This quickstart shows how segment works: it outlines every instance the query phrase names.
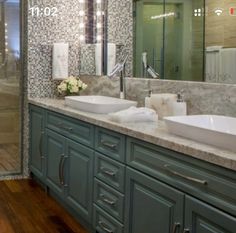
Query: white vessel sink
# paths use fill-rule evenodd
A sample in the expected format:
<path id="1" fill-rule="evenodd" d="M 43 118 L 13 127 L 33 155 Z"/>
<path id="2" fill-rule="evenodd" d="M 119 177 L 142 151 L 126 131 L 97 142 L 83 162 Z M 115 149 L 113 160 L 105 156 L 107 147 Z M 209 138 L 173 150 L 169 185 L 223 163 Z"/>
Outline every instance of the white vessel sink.
<path id="1" fill-rule="evenodd" d="M 129 107 L 138 105 L 137 104 L 137 102 L 128 100 L 110 97 L 104 96 L 68 96 L 70 97 L 65 97 L 65 101 L 66 105 L 79 110 L 88 112 L 104 114 L 118 111 L 129 108 Z"/>
<path id="2" fill-rule="evenodd" d="M 236 152 L 236 118 L 228 117 L 224 116 L 210 115 L 194 115 L 190 116 L 186 116 L 166 117 L 164 118 L 166 122 L 169 132 L 178 135 L 191 139 L 218 147 Z"/>

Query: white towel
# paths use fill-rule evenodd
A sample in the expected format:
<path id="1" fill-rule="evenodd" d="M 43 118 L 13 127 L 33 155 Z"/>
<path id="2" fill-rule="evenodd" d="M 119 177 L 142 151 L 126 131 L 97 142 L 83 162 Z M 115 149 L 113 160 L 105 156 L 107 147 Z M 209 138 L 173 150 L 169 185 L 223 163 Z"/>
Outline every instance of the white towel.
<path id="1" fill-rule="evenodd" d="M 67 43 L 54 43 L 53 48 L 53 55 L 52 74 L 52 78 L 58 80 L 66 79 L 68 76 L 68 69 L 69 51 L 69 44 Z"/>
<path id="2" fill-rule="evenodd" d="M 219 77 L 219 81 L 222 83 L 235 83 L 236 81 L 236 48 L 224 48 L 226 49 L 221 49 L 220 54 L 220 69 L 219 73 L 220 73 Z"/>
<path id="3" fill-rule="evenodd" d="M 97 43 L 95 46 L 95 65 L 96 75 L 97 75 L 101 76 L 102 74 L 102 47 L 101 43 Z"/>
<path id="4" fill-rule="evenodd" d="M 107 56 L 107 74 L 110 74 L 115 66 L 116 64 L 116 44 L 112 43 L 108 43 L 107 50 L 108 48 L 107 54 L 108 58 Z"/>
<path id="5" fill-rule="evenodd" d="M 116 44 L 112 43 L 108 43 L 107 48 L 107 74 L 110 74 L 114 67 L 115 67 L 116 63 Z M 97 43 L 95 47 L 95 61 L 96 71 L 96 75 L 102 75 L 102 47 L 101 43 Z"/>
<path id="6" fill-rule="evenodd" d="M 217 52 L 218 51 L 219 52 L 221 48 L 222 50 L 223 46 L 215 45 L 217 46 L 210 46 L 206 47 L 206 51 L 208 52 L 212 52 L 216 51 Z"/>
<path id="7" fill-rule="evenodd" d="M 212 47 L 207 47 L 206 52 L 206 65 L 205 74 L 205 78 L 207 82 L 218 82 L 219 80 L 219 74 L 220 70 L 219 65 L 220 67 L 220 49 L 223 47 L 221 46 L 210 46 Z"/>
<path id="8" fill-rule="evenodd" d="M 158 118 L 158 116 L 154 110 L 148 108 L 144 108 L 130 107 L 131 108 L 114 113 L 112 113 L 108 114 L 110 120 L 119 123 L 125 123 L 148 122 L 157 122 Z"/>

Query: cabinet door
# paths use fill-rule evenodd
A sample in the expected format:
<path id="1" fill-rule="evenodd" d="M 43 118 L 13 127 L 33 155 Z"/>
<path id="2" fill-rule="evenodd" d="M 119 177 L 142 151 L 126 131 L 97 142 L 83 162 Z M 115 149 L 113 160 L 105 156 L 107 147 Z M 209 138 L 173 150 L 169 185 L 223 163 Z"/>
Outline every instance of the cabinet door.
<path id="1" fill-rule="evenodd" d="M 200 201 L 194 198 L 187 196 L 186 195 L 185 212 L 185 233 L 235 233 L 236 231 L 236 218 L 233 217 L 219 210 Z"/>
<path id="2" fill-rule="evenodd" d="M 30 152 L 29 165 L 30 169 L 38 178 L 43 179 L 45 174 L 44 163 L 44 148 L 45 150 L 44 143 L 44 113 L 43 109 L 30 105 Z"/>
<path id="3" fill-rule="evenodd" d="M 64 175 L 65 157 L 66 159 L 65 152 L 65 138 L 62 136 L 52 131 L 47 129 L 46 132 L 46 182 L 49 187 L 57 194 L 61 196 L 63 195 L 64 187 Z"/>
<path id="4" fill-rule="evenodd" d="M 178 233 L 182 232 L 183 226 L 183 214 L 184 198 L 184 194 L 152 178 L 130 168 L 127 168 L 126 179 L 126 211 L 125 233 L 145 233 L 143 232 L 151 233 Z"/>
<path id="5" fill-rule="evenodd" d="M 93 185 L 92 180 L 93 182 L 93 169 L 94 151 L 78 143 L 76 143 L 70 140 L 67 140 L 67 150 L 66 154 L 68 155 L 68 159 L 66 162 L 67 171 L 66 169 L 66 198 L 67 202 L 70 206 L 76 210 L 76 212 L 86 220 L 89 221 L 91 220 L 92 212 L 92 191 Z"/>

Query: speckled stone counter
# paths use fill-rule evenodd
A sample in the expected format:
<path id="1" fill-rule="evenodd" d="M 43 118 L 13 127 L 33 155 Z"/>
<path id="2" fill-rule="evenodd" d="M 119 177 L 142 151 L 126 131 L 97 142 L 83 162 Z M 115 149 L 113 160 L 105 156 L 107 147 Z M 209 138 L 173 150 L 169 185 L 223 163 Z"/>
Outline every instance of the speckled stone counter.
<path id="1" fill-rule="evenodd" d="M 182 153 L 195 158 L 199 159 L 236 171 L 236 153 L 220 149 L 207 145 L 177 136 L 168 133 L 166 126 L 164 121 L 158 121 L 158 123 L 130 123 L 120 124 L 110 121 L 108 115 L 90 113 L 76 110 L 66 106 L 64 100 L 59 99 L 45 98 L 32 98 L 28 100 L 28 102 L 35 105 L 69 116 L 92 124 L 106 128 L 111 129 L 114 131 L 154 144 L 160 146 Z"/>

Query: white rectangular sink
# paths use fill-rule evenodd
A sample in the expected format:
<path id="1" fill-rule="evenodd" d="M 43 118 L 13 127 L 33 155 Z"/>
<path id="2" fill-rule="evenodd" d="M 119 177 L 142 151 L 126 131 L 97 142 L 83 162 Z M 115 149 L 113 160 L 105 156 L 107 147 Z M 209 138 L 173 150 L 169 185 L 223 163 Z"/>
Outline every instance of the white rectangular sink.
<path id="1" fill-rule="evenodd" d="M 69 97 L 65 97 L 65 103 L 66 105 L 79 110 L 89 112 L 103 114 L 120 111 L 121 110 L 126 109 L 132 106 L 136 106 L 138 102 L 122 99 L 105 96 L 67 96 Z"/>
<path id="2" fill-rule="evenodd" d="M 211 115 L 192 115 L 188 116 L 165 117 L 164 119 L 166 122 L 169 132 L 178 135 L 204 143 L 208 144 L 228 150 L 236 152 L 236 118 L 223 116 Z"/>

